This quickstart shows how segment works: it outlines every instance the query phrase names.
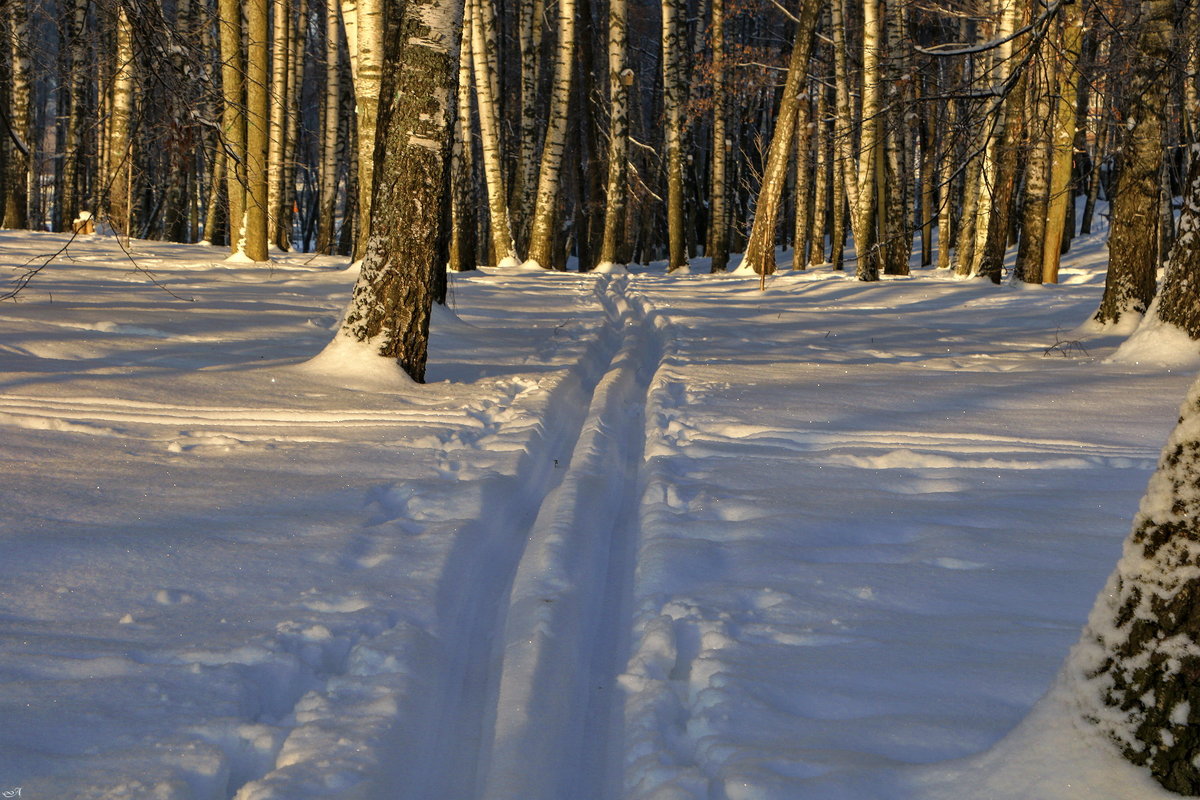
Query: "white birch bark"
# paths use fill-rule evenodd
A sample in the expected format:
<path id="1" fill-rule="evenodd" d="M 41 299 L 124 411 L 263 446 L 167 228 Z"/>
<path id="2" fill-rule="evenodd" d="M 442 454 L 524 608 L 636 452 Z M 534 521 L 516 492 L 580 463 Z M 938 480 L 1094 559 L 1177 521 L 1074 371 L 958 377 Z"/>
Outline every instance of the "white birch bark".
<path id="1" fill-rule="evenodd" d="M 684 92 L 681 76 L 681 62 L 686 45 L 684 10 L 681 0 L 660 0 L 662 17 L 662 71 L 665 126 L 664 138 L 666 166 L 667 217 L 669 254 L 667 269 L 672 271 L 686 265 L 687 261 L 684 227 L 683 188 L 683 112 Z"/>
<path id="2" fill-rule="evenodd" d="M 626 82 L 627 77 L 632 83 L 632 72 L 626 73 L 627 40 L 628 36 L 626 0 L 609 0 L 608 68 L 610 113 L 608 163 L 602 243 L 597 265 L 615 264 L 619 261 L 618 248 L 620 231 L 624 221 L 627 194 L 625 183 L 629 128 L 628 105 L 629 87 Z"/>
<path id="3" fill-rule="evenodd" d="M 519 264 L 512 233 L 502 163 L 498 101 L 494 93 L 496 83 L 491 65 L 495 50 L 494 31 L 488 31 L 486 8 L 492 0 L 466 0 L 464 26 L 469 25 L 471 33 L 471 57 L 474 68 L 474 79 L 481 139 L 481 148 L 491 224 L 491 256 L 497 265 L 512 266 Z"/>
<path id="4" fill-rule="evenodd" d="M 29 213 L 31 208 L 30 193 L 34 185 L 31 175 L 33 160 L 31 156 L 35 145 L 32 128 L 31 60 L 27 49 L 31 43 L 26 0 L 17 0 L 10 5 L 9 18 L 11 37 L 6 46 L 10 49 L 11 69 L 8 113 L 13 132 L 22 142 L 10 149 L 5 183 L 6 195 L 3 200 L 3 226 L 7 228 L 25 228 L 29 226 Z"/>
<path id="5" fill-rule="evenodd" d="M 291 63 L 291 35 L 292 29 L 290 0 L 272 0 L 272 46 L 269 137 L 268 146 L 268 236 L 271 243 L 283 250 L 290 249 L 290 232 L 284 228 L 285 212 L 285 162 L 289 131 Z"/>
<path id="6" fill-rule="evenodd" d="M 558 22 L 558 44 L 556 52 L 554 79 L 549 118 L 539 171 L 536 200 L 531 228 L 528 262 L 548 269 L 556 267 L 553 249 L 562 160 L 566 139 L 575 47 L 575 0 L 560 0 Z"/>
<path id="7" fill-rule="evenodd" d="M 726 271 L 729 253 L 727 182 L 727 101 L 727 83 L 725 51 L 725 0 L 711 0 L 712 54 L 713 76 L 712 94 L 713 100 L 712 155 L 710 185 L 710 220 L 707 253 L 711 258 L 711 272 L 718 273 Z"/>
<path id="8" fill-rule="evenodd" d="M 130 122 L 133 110 L 134 72 L 132 31 L 126 8 L 122 3 L 117 11 L 115 64 L 113 78 L 113 98 L 110 118 L 105 177 L 109 221 L 115 231 L 128 236 L 130 232 L 130 223 L 128 167 L 132 154 L 130 132 Z"/>
<path id="9" fill-rule="evenodd" d="M 341 34 L 337 11 L 336 0 L 326 0 L 325 54 L 325 87 L 322 110 L 322 129 L 320 167 L 320 209 L 318 219 L 317 252 L 331 254 L 335 246 L 334 229 L 338 182 L 337 167 L 337 153 L 340 110 L 340 46 Z"/>
<path id="10" fill-rule="evenodd" d="M 1006 124 L 1010 115 L 1005 113 L 1002 104 L 996 103 L 993 110 L 994 118 L 990 115 L 982 121 L 985 140 L 980 158 L 979 179 L 975 209 L 974 233 L 975 240 L 969 272 L 977 275 L 988 247 L 988 235 L 1007 237 L 1007 231 L 998 231 L 990 224 L 993 211 L 993 199 L 998 193 L 997 183 L 1001 148 L 1006 138 Z M 1014 42 L 1010 38 L 1016 26 L 1018 7 L 1016 0 L 996 0 L 994 7 L 999 19 L 994 38 L 1002 41 L 998 48 L 991 52 L 991 65 L 987 74 L 993 86 L 997 88 L 1004 84 L 1011 73 L 1013 49 Z"/>

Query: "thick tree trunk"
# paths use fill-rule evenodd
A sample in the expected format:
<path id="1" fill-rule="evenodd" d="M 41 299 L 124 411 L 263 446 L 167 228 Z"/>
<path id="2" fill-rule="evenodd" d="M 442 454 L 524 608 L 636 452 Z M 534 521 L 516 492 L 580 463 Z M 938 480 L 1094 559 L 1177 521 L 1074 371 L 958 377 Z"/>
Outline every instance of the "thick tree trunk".
<path id="1" fill-rule="evenodd" d="M 1157 304 L 1158 319 L 1183 329 L 1192 340 L 1200 340 L 1200 145 L 1195 144 L 1190 147 L 1189 159 L 1191 164 L 1184 201 L 1178 224 L 1178 233 L 1167 263 Z"/>
<path id="2" fill-rule="evenodd" d="M 369 345 L 379 356 L 394 359 L 417 383 L 425 380 L 430 312 L 438 282 L 435 275 L 444 266 L 447 245 L 445 189 L 452 132 L 452 107 L 458 68 L 456 53 L 462 25 L 461 0 L 407 0 L 387 51 L 378 120 L 376 218 L 405 222 L 374 226 L 340 335 Z"/>
<path id="3" fill-rule="evenodd" d="M 1200 730 L 1194 719 L 1200 706 L 1200 634 L 1200 577 L 1196 569 L 1196 553 L 1200 548 L 1200 494 L 1195 490 L 1200 473 L 1200 385 L 1191 388 L 1144 495 L 1117 568 L 1098 597 L 1083 632 L 1065 667 L 1069 689 L 1085 720 L 1098 726 L 1120 749 L 1128 760 L 1146 769 L 1166 790 L 1191 797 L 1200 794 Z"/>
<path id="4" fill-rule="evenodd" d="M 1173 0 L 1141 0 L 1141 30 L 1138 37 L 1139 58 L 1133 66 L 1125 100 L 1126 140 L 1119 155 L 1117 183 L 1112 201 L 1112 221 L 1109 242 L 1110 258 L 1104 294 L 1094 319 L 1102 323 L 1117 323 L 1125 313 L 1144 313 L 1154 295 L 1157 265 L 1156 248 L 1147 245 L 1155 240 L 1160 194 L 1160 178 L 1163 159 L 1163 117 L 1169 82 L 1163 72 L 1171 57 L 1174 5 Z"/>

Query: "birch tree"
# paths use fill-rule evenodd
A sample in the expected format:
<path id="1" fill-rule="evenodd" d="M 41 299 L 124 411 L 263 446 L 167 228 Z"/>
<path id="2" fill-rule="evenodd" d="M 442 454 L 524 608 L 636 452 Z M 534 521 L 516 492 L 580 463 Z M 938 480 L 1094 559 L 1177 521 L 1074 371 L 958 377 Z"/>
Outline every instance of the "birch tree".
<path id="1" fill-rule="evenodd" d="M 628 156 L 629 119 L 628 98 L 633 73 L 625 68 L 628 45 L 627 0 L 609 0 L 608 41 L 609 115 L 609 144 L 607 158 L 608 163 L 602 243 L 598 259 L 598 266 L 620 263 L 619 238 L 624 220 L 626 204 L 626 163 Z M 717 5 L 723 0 L 714 0 Z"/>
<path id="2" fill-rule="evenodd" d="M 684 221 L 683 120 L 684 86 L 682 80 L 682 60 L 686 49 L 685 8 L 682 0 L 660 0 L 662 19 L 662 73 L 666 175 L 668 243 L 669 250 L 667 269 L 672 271 L 687 264 Z"/>
<path id="3" fill-rule="evenodd" d="M 29 194 L 32 184 L 30 177 L 33 146 L 31 63 L 28 50 L 31 41 L 26 0 L 16 0 L 9 4 L 8 24 L 10 28 L 10 35 L 4 46 L 9 50 L 10 66 L 8 116 L 11 129 L 4 181 L 3 214 L 3 226 L 7 228 L 25 228 L 29 226 Z"/>
<path id="4" fill-rule="evenodd" d="M 383 51 L 384 26 L 383 0 L 342 0 L 343 19 L 353 19 L 354 30 L 346 29 L 346 39 L 351 51 L 351 65 L 354 90 L 358 153 L 358 191 L 357 196 L 358 218 L 358 234 L 354 257 L 356 261 L 364 257 L 372 218 L 371 204 L 374 176 L 374 157 Z"/>
<path id="5" fill-rule="evenodd" d="M 1072 175 L 1077 113 L 1077 98 L 1080 81 L 1079 64 L 1083 34 L 1083 12 L 1081 0 L 1065 5 L 1059 21 L 1059 33 L 1056 63 L 1057 69 L 1057 95 L 1052 124 L 1046 232 L 1042 255 L 1042 280 L 1048 283 L 1057 283 L 1063 236 L 1069 206 L 1074 206 L 1074 193 L 1070 187 Z"/>
<path id="6" fill-rule="evenodd" d="M 222 83 L 222 133 L 226 162 L 226 180 L 228 204 L 228 226 L 230 251 L 236 254 L 244 252 L 244 219 L 246 207 L 246 122 L 243 102 L 244 92 L 244 75 L 241 26 L 241 9 L 239 0 L 218 0 L 218 17 Z"/>
<path id="7" fill-rule="evenodd" d="M 445 264 L 445 187 L 452 132 L 452 115 L 458 66 L 456 52 L 461 33 L 463 8 L 460 0 L 407 0 L 387 43 L 377 130 L 380 141 L 374 212 L 377 219 L 401 220 L 405 223 L 373 226 L 366 255 L 338 336 L 366 345 L 381 357 L 395 360 L 416 382 L 424 382 L 428 345 L 429 318 L 434 297 L 435 273 Z"/>
<path id="8" fill-rule="evenodd" d="M 317 227 L 318 231 L 316 249 L 322 253 L 331 253 L 335 247 L 334 232 L 338 183 L 337 160 L 341 86 L 340 79 L 340 46 L 341 34 L 336 0 L 327 0 L 325 20 L 325 90 L 323 95 L 321 149 L 319 172 L 320 178 L 320 205 Z"/>
<path id="9" fill-rule="evenodd" d="M 502 163 L 500 121 L 497 92 L 497 80 L 493 69 L 497 52 L 494 14 L 491 10 L 491 0 L 466 0 L 464 23 L 470 30 L 470 53 L 473 66 L 474 82 L 481 141 L 481 148 L 487 192 L 491 237 L 491 264 L 511 266 L 519 264 L 512 232 Z M 562 131 L 565 137 L 565 120 Z"/>
<path id="10" fill-rule="evenodd" d="M 795 128 L 801 99 L 800 94 L 807 81 L 807 70 L 816 20 L 820 9 L 820 0 L 804 0 L 797 16 L 795 36 L 783 93 L 768 154 L 768 160 L 757 202 L 753 225 L 743 262 L 761 276 L 774 273 L 776 268 L 774 254 L 776 229 L 782 192 L 786 181 L 789 156 L 794 147 Z"/>
<path id="11" fill-rule="evenodd" d="M 284 205 L 291 199 L 286 189 L 293 176 L 287 165 L 288 140 L 290 133 L 290 84 L 292 77 L 291 44 L 293 27 L 290 0 L 272 0 L 272 51 L 269 102 L 270 111 L 267 160 L 268 208 L 268 240 L 282 250 L 290 249 L 290 227 Z"/>
<path id="12" fill-rule="evenodd" d="M 725 48 L 725 0 L 710 0 L 712 48 L 712 102 L 713 106 L 711 171 L 710 182 L 710 222 L 706 250 L 711 258 L 710 272 L 721 273 L 726 271 L 729 257 L 729 245 L 727 187 L 727 155 L 731 149 L 727 131 L 727 84 Z"/>
<path id="13" fill-rule="evenodd" d="M 127 236 L 130 234 L 130 220 L 129 195 L 131 190 L 129 176 L 132 161 L 130 123 L 133 109 L 134 75 L 132 30 L 125 4 L 120 4 L 117 10 L 115 58 L 113 84 L 113 97 L 110 117 L 106 167 L 105 171 L 107 194 L 108 218 L 113 229 Z"/>
<path id="14" fill-rule="evenodd" d="M 558 266 L 554 253 L 555 231 L 561 174 L 561 166 L 566 139 L 575 47 L 575 0 L 560 0 L 558 12 L 558 42 L 556 52 L 554 77 L 548 123 L 539 171 L 536 200 L 531 227 L 528 262 L 550 270 Z"/>
<path id="15" fill-rule="evenodd" d="M 247 58 L 248 70 L 246 82 L 247 131 L 246 142 L 246 177 L 247 181 L 245 223 L 245 254 L 256 262 L 269 261 L 268 240 L 268 173 L 267 169 L 269 110 L 268 92 L 269 88 L 269 21 L 268 0 L 247 0 Z"/>

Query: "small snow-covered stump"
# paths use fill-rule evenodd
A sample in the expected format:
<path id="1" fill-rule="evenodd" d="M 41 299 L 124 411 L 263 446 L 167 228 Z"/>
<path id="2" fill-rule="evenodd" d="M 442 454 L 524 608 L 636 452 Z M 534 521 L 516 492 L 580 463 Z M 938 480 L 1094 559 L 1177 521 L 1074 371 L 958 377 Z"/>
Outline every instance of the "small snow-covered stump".
<path id="1" fill-rule="evenodd" d="M 72 227 L 72 233 L 76 235 L 90 235 L 95 233 L 95 221 L 92 214 L 87 211 L 80 211 L 76 219 L 71 223 Z"/>
<path id="2" fill-rule="evenodd" d="M 1149 769 L 1155 779 L 1167 789 L 1185 795 L 1200 795 L 1200 381 L 1193 385 L 1147 489 L 1117 568 L 1099 597 L 1071 661 L 1084 716 L 1115 741 L 1127 759 Z"/>

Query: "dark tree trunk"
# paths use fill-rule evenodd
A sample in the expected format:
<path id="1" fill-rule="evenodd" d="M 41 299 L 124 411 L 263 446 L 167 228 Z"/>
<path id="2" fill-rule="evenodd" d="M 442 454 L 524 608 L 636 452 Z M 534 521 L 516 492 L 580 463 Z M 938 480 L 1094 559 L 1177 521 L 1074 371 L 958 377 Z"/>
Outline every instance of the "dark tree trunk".
<path id="1" fill-rule="evenodd" d="M 1155 243 L 1160 205 L 1161 173 L 1163 158 L 1163 116 L 1170 81 L 1164 71 L 1170 62 L 1174 6 L 1173 0 L 1142 0 L 1142 29 L 1138 37 L 1138 59 L 1134 64 L 1125 99 L 1125 115 L 1129 128 L 1119 156 L 1117 184 L 1112 202 L 1112 227 L 1109 242 L 1110 258 L 1104 294 L 1095 319 L 1102 323 L 1116 323 L 1124 313 L 1142 313 L 1148 308 L 1155 291 L 1157 263 Z"/>
<path id="2" fill-rule="evenodd" d="M 406 0 L 398 27 L 389 33 L 375 149 L 376 184 L 372 215 L 382 224 L 373 224 L 359 277 L 340 334 L 371 345 L 381 357 L 393 358 L 416 382 L 424 382 L 431 307 L 440 286 L 436 273 L 446 264 L 447 238 L 446 188 L 452 131 L 452 112 L 458 68 L 457 51 L 462 19 L 462 0 Z"/>

